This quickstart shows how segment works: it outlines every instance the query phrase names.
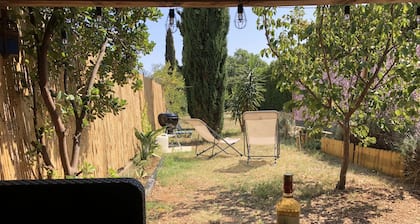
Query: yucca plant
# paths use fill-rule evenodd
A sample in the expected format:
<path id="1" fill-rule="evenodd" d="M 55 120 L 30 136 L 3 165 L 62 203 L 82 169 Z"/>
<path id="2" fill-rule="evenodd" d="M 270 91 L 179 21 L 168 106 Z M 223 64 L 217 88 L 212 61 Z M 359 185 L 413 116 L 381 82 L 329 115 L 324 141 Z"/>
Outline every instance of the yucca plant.
<path id="1" fill-rule="evenodd" d="M 140 157 L 141 160 L 148 160 L 146 159 L 150 156 L 149 155 L 153 154 L 155 149 L 159 147 L 158 146 L 156 139 L 158 135 L 162 132 L 163 128 L 160 129 L 148 131 L 144 133 L 139 131 L 140 130 L 135 129 L 135 134 L 136 138 L 140 140 L 141 144 Z"/>
<path id="2" fill-rule="evenodd" d="M 235 83 L 233 87 L 232 94 L 228 97 L 227 102 L 227 110 L 232 113 L 232 118 L 235 122 L 239 122 L 242 133 L 244 130 L 244 124 L 243 120 L 242 115 L 245 111 L 253 111 L 258 110 L 261 104 L 264 100 L 265 84 L 265 79 L 261 75 L 250 73 L 246 75 L 242 75 L 242 82 Z"/>

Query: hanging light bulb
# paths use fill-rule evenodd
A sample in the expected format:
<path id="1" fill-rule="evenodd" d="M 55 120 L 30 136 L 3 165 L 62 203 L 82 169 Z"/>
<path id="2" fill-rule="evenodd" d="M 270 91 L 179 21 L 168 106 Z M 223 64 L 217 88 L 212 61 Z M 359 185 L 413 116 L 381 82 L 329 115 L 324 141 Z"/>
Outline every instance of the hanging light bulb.
<path id="1" fill-rule="evenodd" d="M 235 16 L 234 23 L 235 21 L 235 27 L 239 29 L 241 29 L 245 28 L 247 22 L 246 15 L 244 11 L 243 4 L 239 4 L 237 8 L 237 12 Z"/>
<path id="2" fill-rule="evenodd" d="M 348 5 L 347 4 L 344 8 L 344 18 L 345 20 L 349 20 L 350 18 L 350 6 Z"/>
<path id="3" fill-rule="evenodd" d="M 177 26 L 176 22 L 175 11 L 174 9 L 169 9 L 169 12 L 166 24 L 166 28 L 167 30 L 170 29 L 172 33 L 176 32 L 177 30 Z"/>
<path id="4" fill-rule="evenodd" d="M 95 13 L 96 19 L 99 23 L 100 22 L 102 21 L 102 8 L 100 7 L 96 7 Z"/>
<path id="5" fill-rule="evenodd" d="M 63 45 L 66 45 L 68 42 L 67 34 L 66 30 L 62 29 L 61 32 L 61 38 Z"/>

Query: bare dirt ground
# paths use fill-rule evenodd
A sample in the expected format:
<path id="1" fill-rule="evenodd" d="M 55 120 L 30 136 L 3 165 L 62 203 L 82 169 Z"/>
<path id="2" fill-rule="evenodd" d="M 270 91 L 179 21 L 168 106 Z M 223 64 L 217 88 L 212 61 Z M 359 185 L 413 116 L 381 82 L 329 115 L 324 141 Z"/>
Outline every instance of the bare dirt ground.
<path id="1" fill-rule="evenodd" d="M 392 224 L 396 223 L 403 224 L 420 224 L 420 188 L 404 187 L 397 182 L 393 187 L 386 186 L 376 182 L 372 182 L 368 179 L 364 179 L 348 183 L 345 191 L 335 191 L 319 195 L 306 202 L 301 204 L 300 224 L 328 223 L 349 224 L 355 223 L 360 224 Z M 147 202 L 160 201 L 170 205 L 171 209 L 167 209 L 148 211 L 147 215 L 149 224 L 168 223 L 176 224 L 193 223 L 275 223 L 274 205 L 256 208 L 251 205 L 253 198 L 250 194 L 247 199 L 242 195 L 236 195 L 229 192 L 224 192 L 219 187 L 205 181 L 189 184 L 196 187 L 187 188 L 177 185 L 162 187 L 157 179 L 150 193 L 146 197 Z M 154 157 L 155 161 L 148 169 L 150 173 L 158 163 L 158 159 Z M 244 204 L 244 201 L 251 201 L 251 204 Z M 141 182 L 146 183 L 147 176 Z"/>

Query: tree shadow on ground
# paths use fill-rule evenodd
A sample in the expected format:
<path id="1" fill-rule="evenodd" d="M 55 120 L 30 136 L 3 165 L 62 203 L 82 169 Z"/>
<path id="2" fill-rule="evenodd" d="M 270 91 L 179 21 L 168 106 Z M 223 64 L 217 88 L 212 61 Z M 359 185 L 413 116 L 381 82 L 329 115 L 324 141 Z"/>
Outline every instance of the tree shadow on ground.
<path id="1" fill-rule="evenodd" d="M 352 186 L 343 191 L 333 190 L 323 190 L 318 188 L 311 183 L 304 183 L 303 194 L 296 197 L 301 203 L 301 218 L 307 223 L 355 223 L 366 224 L 371 223 L 370 219 L 382 216 L 384 214 L 391 211 L 388 207 L 379 206 L 380 202 L 385 201 L 392 203 L 405 199 L 399 194 L 398 190 L 392 189 L 364 186 Z M 195 199 L 193 204 L 176 204 L 174 212 L 178 218 L 191 215 L 191 211 L 212 211 L 216 210 L 222 217 L 218 220 L 208 220 L 211 221 L 219 221 L 226 224 L 231 223 L 275 223 L 276 214 L 275 211 L 275 205 L 281 197 L 281 192 L 276 182 L 271 182 L 256 186 L 249 191 L 245 191 L 239 187 L 236 189 L 226 191 L 221 187 L 213 187 L 196 191 L 192 197 Z M 217 191 L 216 197 L 207 197 L 204 195 L 213 195 Z"/>
<path id="2" fill-rule="evenodd" d="M 302 207 L 302 211 L 303 217 L 310 219 L 310 216 L 317 216 L 320 223 L 344 223 L 350 221 L 353 223 L 371 223 L 369 219 L 381 216 L 386 213 L 392 211 L 387 208 L 379 208 L 377 204 L 381 201 L 390 201 L 393 203 L 398 200 L 402 200 L 394 190 L 384 188 L 378 189 L 379 188 L 359 187 L 349 187 L 343 191 L 336 190 L 323 194 L 322 194 L 307 201 L 306 205 Z"/>
<path id="3" fill-rule="evenodd" d="M 362 174 L 368 176 L 375 177 L 373 176 L 379 177 L 386 182 L 395 186 L 398 188 L 401 188 L 405 190 L 412 196 L 419 200 L 420 200 L 420 188 L 414 184 L 404 181 L 404 177 L 393 177 L 382 173 L 378 171 L 359 166 L 353 163 L 349 163 L 349 171 L 350 169 L 356 174 Z M 324 153 L 318 150 L 313 150 L 303 149 L 302 152 L 313 157 L 315 156 L 318 160 L 322 161 L 330 165 L 337 166 L 341 166 L 342 160 L 335 156 Z"/>

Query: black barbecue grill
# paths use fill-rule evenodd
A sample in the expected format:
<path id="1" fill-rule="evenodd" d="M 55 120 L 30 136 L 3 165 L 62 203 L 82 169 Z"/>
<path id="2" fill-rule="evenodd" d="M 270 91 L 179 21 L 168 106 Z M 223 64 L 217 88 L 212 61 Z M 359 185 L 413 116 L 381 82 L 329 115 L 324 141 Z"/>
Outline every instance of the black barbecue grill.
<path id="1" fill-rule="evenodd" d="M 179 119 L 178 115 L 177 115 L 173 113 L 162 113 L 158 115 L 158 121 L 161 126 L 166 128 L 166 133 L 171 134 L 173 134 L 174 129 L 176 129 Z"/>

